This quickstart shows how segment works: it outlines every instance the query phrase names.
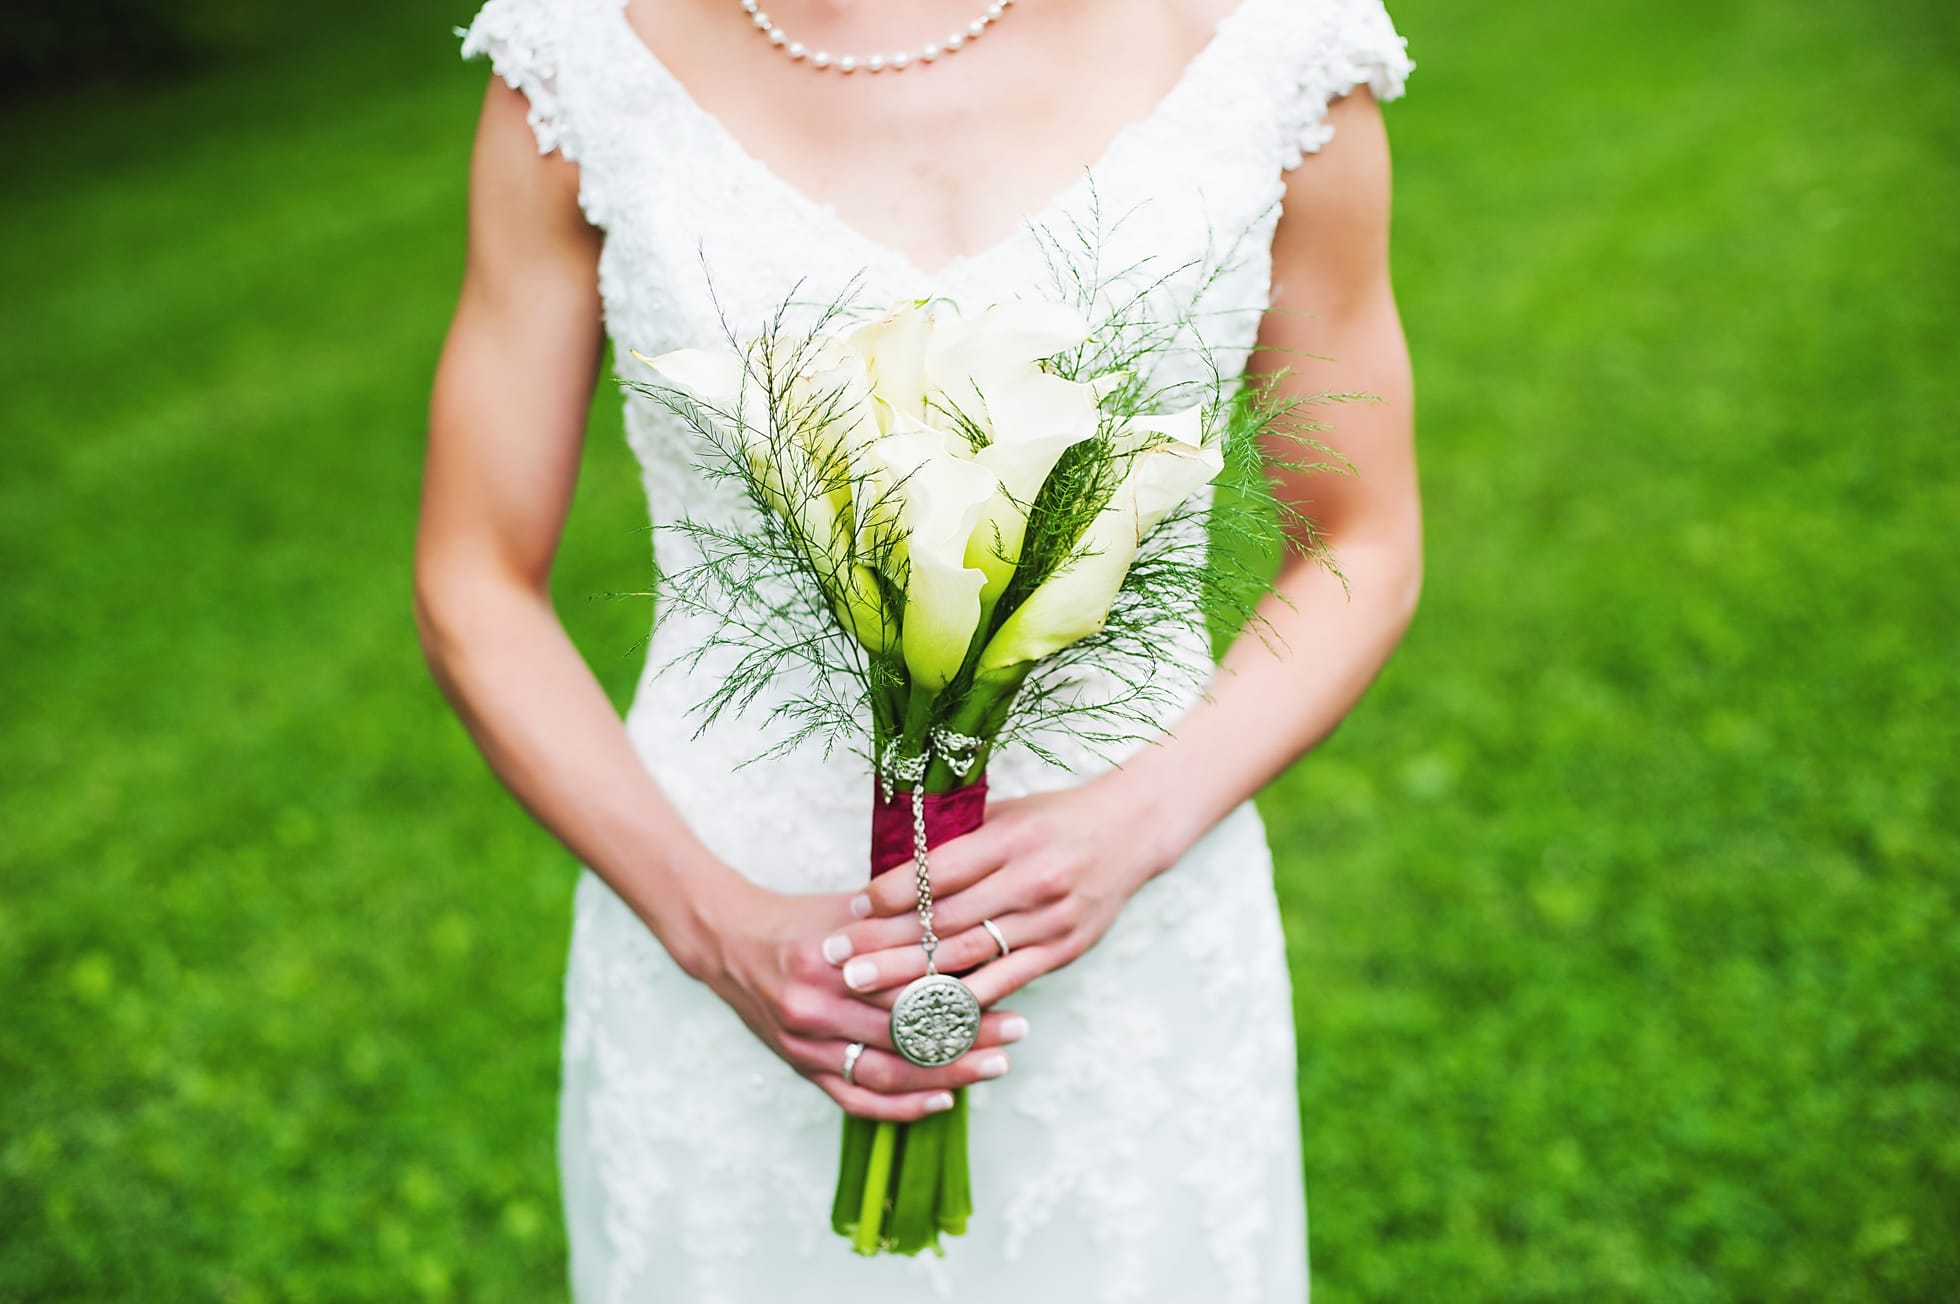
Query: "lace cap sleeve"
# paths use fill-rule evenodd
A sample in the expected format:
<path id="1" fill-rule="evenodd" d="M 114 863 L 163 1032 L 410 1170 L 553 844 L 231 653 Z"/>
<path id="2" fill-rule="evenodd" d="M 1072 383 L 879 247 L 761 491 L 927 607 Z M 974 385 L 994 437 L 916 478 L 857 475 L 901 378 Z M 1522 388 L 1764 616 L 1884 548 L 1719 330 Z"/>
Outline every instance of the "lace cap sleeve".
<path id="1" fill-rule="evenodd" d="M 576 160 L 580 152 L 561 97 L 559 84 L 561 48 L 564 37 L 564 5 L 562 0 L 486 0 L 469 27 L 454 30 L 462 38 L 461 55 L 466 60 L 488 55 L 493 72 L 529 100 L 528 120 L 535 133 L 541 155 L 558 149 L 567 160 Z"/>
<path id="2" fill-rule="evenodd" d="M 1330 103 L 1366 84 L 1378 100 L 1392 100 L 1403 95 L 1407 76 L 1415 67 L 1406 51 L 1407 41 L 1396 30 L 1381 0 L 1307 0 L 1301 48 L 1295 50 L 1282 93 L 1283 166 L 1289 171 L 1326 144 L 1335 132 L 1326 119 Z"/>

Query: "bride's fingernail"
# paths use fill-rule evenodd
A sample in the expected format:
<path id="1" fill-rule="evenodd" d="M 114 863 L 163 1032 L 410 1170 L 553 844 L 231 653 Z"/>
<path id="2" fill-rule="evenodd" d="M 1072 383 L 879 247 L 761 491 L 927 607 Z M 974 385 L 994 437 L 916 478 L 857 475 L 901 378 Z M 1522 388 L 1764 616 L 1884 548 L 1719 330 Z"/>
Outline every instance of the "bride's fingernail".
<path id="1" fill-rule="evenodd" d="M 849 937 L 843 934 L 836 934 L 824 939 L 821 948 L 821 954 L 828 963 L 835 965 L 843 963 L 852 953 L 853 948 Z"/>
<path id="2" fill-rule="evenodd" d="M 877 980 L 877 967 L 868 960 L 858 959 L 845 966 L 843 976 L 846 985 L 855 990 L 861 990 L 870 986 Z"/>
<path id="3" fill-rule="evenodd" d="M 859 918 L 869 917 L 872 912 L 872 904 L 868 894 L 861 893 L 851 898 L 850 909 L 853 915 Z"/>
<path id="4" fill-rule="evenodd" d="M 976 1064 L 976 1074 L 982 1079 L 993 1079 L 1004 1075 L 1008 1069 L 1008 1060 L 1004 1054 L 996 1053 L 981 1057 Z"/>
<path id="5" fill-rule="evenodd" d="M 932 1113 L 943 1112 L 952 1108 L 954 1102 L 951 1093 L 942 1091 L 934 1093 L 926 1098 L 924 1105 L 925 1112 Z"/>
<path id="6" fill-rule="evenodd" d="M 1029 1024 L 1026 1018 L 1016 1015 L 1004 1019 L 1000 1024 L 999 1036 L 1002 1043 L 1015 1042 L 1025 1037 L 1029 1030 Z"/>

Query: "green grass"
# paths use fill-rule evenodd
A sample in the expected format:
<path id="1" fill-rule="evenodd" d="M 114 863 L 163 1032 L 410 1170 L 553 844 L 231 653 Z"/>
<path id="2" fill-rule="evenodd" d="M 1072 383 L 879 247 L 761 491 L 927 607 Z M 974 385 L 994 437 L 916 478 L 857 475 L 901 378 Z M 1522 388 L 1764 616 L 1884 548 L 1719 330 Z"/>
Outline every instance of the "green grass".
<path id="1" fill-rule="evenodd" d="M 1391 119 L 1398 155 L 1397 277 L 1417 363 L 1430 556 L 1423 612 L 1378 687 L 1333 739 L 1266 796 L 1294 956 L 1316 1289 L 1323 1300 L 1916 1300 L 1960 1289 L 1960 822 L 1955 816 L 1960 380 L 1960 21 L 1946 4 L 1523 0 L 1499 10 L 1402 0 L 1393 9 L 1421 67 Z M 407 573 L 427 383 L 459 269 L 464 159 L 479 84 L 432 13 L 163 91 L 13 107 L 9 199 L 0 212 L 0 1009 L 0 1300 L 541 1300 L 563 1294 L 551 1133 L 570 861 L 495 787 L 424 675 L 410 628 Z M 630 686 L 644 611 L 586 599 L 641 564 L 643 508 L 610 396 L 601 402 L 558 585 L 567 622 L 615 693 Z"/>

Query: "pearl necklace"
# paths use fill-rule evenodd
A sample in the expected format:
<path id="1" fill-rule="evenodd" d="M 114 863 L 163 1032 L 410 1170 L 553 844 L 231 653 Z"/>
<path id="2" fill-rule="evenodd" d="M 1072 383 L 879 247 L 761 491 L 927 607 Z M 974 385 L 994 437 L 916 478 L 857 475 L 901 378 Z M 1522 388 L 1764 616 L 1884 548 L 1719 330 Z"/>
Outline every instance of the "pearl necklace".
<path id="1" fill-rule="evenodd" d="M 834 56 L 825 50 L 811 51 L 801 42 L 790 39 L 766 12 L 761 11 L 759 0 L 741 0 L 744 11 L 750 15 L 755 27 L 766 36 L 770 44 L 793 61 L 801 62 L 818 71 L 833 69 L 843 74 L 852 74 L 860 69 L 872 73 L 887 71 L 900 72 L 916 64 L 931 64 L 943 54 L 952 54 L 984 35 L 990 25 L 999 21 L 1015 0 L 998 0 L 988 5 L 981 17 L 952 32 L 941 42 L 927 44 L 915 50 L 865 56 L 844 55 Z"/>

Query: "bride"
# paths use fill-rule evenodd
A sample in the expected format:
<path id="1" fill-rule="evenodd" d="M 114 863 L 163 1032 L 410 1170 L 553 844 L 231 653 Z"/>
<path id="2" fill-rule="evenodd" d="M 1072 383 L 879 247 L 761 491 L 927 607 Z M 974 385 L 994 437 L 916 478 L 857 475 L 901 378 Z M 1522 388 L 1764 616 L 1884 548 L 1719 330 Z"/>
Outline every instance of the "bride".
<path id="1" fill-rule="evenodd" d="M 1341 721 L 1389 655 L 1414 611 L 1422 572 L 1409 365 L 1388 271 L 1389 158 L 1378 102 L 1399 94 L 1411 63 L 1379 0 L 773 0 L 487 0 L 464 39 L 494 67 L 474 143 L 465 281 L 435 382 L 416 566 L 416 615 L 432 669 L 498 776 L 581 861 L 568 966 L 559 1149 L 574 1295 L 582 1301 L 1260 1301 L 1303 1299 L 1307 1270 L 1292 1002 L 1266 835 L 1250 798 Z M 945 1069 L 915 1069 L 891 1050 L 885 1011 L 922 965 L 903 874 L 865 890 L 871 774 L 861 760 L 800 754 L 747 766 L 772 740 L 746 718 L 696 734 L 685 677 L 654 673 L 704 632 L 663 623 L 627 719 L 618 718 L 554 616 L 547 585 L 603 356 L 711 345 L 790 295 L 859 287 L 867 304 L 934 298 L 969 307 L 1042 293 L 1049 276 L 1042 231 L 1095 228 L 1106 265 L 1163 264 L 1224 377 L 1283 369 L 1291 391 L 1373 394 L 1321 412 L 1353 474 L 1295 471 L 1279 492 L 1308 506 L 1346 581 L 1307 561 L 1289 563 L 1264 609 L 1277 640 L 1240 639 L 1209 684 L 1164 718 L 1165 740 L 1059 769 L 1007 751 L 994 762 L 987 823 L 934 854 L 940 935 L 988 1012 L 977 1047 Z M 856 1258 L 828 1227 L 839 1112 L 906 1121 L 946 1107 L 969 1086 L 975 1215 L 942 1256 Z M 672 416 L 636 393 L 624 411 L 655 523 L 714 508 L 728 488 L 703 475 Z"/>

